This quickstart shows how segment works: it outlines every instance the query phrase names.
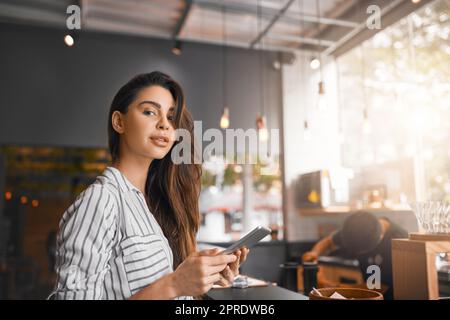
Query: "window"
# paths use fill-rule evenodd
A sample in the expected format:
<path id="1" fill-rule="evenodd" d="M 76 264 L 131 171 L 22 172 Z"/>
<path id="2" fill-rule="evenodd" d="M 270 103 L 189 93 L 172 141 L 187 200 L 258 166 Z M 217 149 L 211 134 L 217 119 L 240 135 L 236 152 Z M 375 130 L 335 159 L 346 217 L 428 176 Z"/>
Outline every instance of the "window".
<path id="1" fill-rule="evenodd" d="M 282 213 L 282 192 L 281 175 L 278 169 L 272 174 L 260 174 L 260 164 L 241 165 L 231 161 L 225 161 L 222 156 L 213 156 L 203 163 L 202 190 L 200 197 L 200 212 L 202 216 L 202 223 L 198 236 L 198 241 L 215 242 L 224 242 L 237 240 L 245 233 L 244 224 L 248 224 L 248 230 L 260 225 L 266 226 L 272 229 L 272 240 L 281 240 L 283 236 L 282 229 L 283 222 Z M 244 217 L 243 198 L 249 201 L 251 209 L 248 217 Z M 244 191 L 246 177 L 250 182 L 248 190 Z"/>
<path id="2" fill-rule="evenodd" d="M 359 168 L 396 163 L 401 165 L 409 161 L 413 163 L 417 197 L 436 200 L 450 200 L 450 99 L 450 7 L 447 1 L 440 0 L 427 5 L 388 28 L 338 59 L 340 91 L 341 124 L 345 139 L 342 146 L 343 164 L 348 167 Z"/>

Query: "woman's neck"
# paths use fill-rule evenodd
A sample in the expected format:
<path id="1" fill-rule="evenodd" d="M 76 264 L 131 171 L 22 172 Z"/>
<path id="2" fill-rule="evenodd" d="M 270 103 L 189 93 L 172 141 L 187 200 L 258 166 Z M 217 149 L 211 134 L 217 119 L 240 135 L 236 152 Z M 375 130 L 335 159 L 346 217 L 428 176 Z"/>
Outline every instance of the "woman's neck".
<path id="1" fill-rule="evenodd" d="M 147 178 L 149 167 L 152 161 L 151 159 L 139 159 L 132 157 L 122 157 L 112 164 L 113 167 L 117 169 L 137 188 L 145 195 L 145 185 Z"/>

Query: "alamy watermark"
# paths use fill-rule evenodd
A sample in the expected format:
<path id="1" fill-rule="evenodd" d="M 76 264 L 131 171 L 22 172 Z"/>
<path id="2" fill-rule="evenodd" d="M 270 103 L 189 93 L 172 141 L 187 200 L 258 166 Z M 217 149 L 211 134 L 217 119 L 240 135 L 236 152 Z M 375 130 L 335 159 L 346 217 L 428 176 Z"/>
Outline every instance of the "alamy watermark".
<path id="1" fill-rule="evenodd" d="M 366 285 L 368 289 L 372 290 L 376 289 L 380 290 L 381 288 L 381 270 L 379 266 L 377 265 L 369 265 L 366 272 L 369 275 L 366 281 Z"/>
<path id="2" fill-rule="evenodd" d="M 279 129 L 272 129 L 268 131 L 267 139 L 263 139 L 260 131 L 256 129 L 252 128 L 246 130 L 242 129 L 230 129 L 222 130 L 214 128 L 208 129 L 203 132 L 202 127 L 202 121 L 194 121 L 194 132 L 195 140 L 187 129 L 175 129 L 175 137 L 178 142 L 171 151 L 171 159 L 174 164 L 202 164 L 204 160 L 213 155 L 223 154 L 227 164 L 261 164 L 261 175 L 269 175 L 278 170 L 279 163 L 276 160 L 276 156 L 279 151 L 279 144 L 280 134 Z M 200 153 L 202 143 L 208 143 Z M 191 151 L 193 146 L 196 151 L 192 157 Z"/>
<path id="3" fill-rule="evenodd" d="M 369 5 L 366 12 L 369 16 L 366 21 L 366 25 L 369 30 L 378 30 L 382 29 L 381 16 L 381 8 L 377 5 Z"/>
<path id="4" fill-rule="evenodd" d="M 77 5 L 69 5 L 66 10 L 66 13 L 69 15 L 66 20 L 66 27 L 70 30 L 80 30 L 81 28 L 81 8 Z"/>
<path id="5" fill-rule="evenodd" d="M 66 10 L 66 13 L 69 15 L 66 20 L 66 25 L 69 30 L 77 30 L 81 29 L 81 10 L 80 6 L 76 5 L 69 5 Z M 373 30 L 377 29 L 378 30 L 382 29 L 381 20 L 381 10 L 380 6 L 376 5 L 371 5 L 367 8 L 366 12 L 369 16 L 366 21 L 366 25 L 368 29 Z"/>

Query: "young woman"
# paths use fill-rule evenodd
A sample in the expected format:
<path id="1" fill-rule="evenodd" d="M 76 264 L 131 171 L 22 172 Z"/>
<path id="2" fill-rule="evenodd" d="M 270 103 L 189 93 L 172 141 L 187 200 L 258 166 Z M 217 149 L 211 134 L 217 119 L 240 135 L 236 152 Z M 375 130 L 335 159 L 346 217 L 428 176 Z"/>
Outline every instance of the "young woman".
<path id="1" fill-rule="evenodd" d="M 171 159 L 171 151 L 176 144 L 176 129 L 186 129 L 193 137 L 193 121 L 185 105 L 185 98 L 180 85 L 168 76 L 159 72 L 137 75 L 121 88 L 113 99 L 108 118 L 109 147 L 113 163 L 84 191 L 76 199 L 63 215 L 57 240 L 57 284 L 51 296 L 57 299 L 162 299 L 190 298 L 204 294 L 215 284 L 226 285 L 237 275 L 239 266 L 246 258 L 248 250 L 243 248 L 232 255 L 218 255 L 218 249 L 196 252 L 196 235 L 199 225 L 198 201 L 200 186 L 201 167 L 196 164 L 174 164 Z M 194 150 L 192 146 L 191 153 L 193 163 Z"/>

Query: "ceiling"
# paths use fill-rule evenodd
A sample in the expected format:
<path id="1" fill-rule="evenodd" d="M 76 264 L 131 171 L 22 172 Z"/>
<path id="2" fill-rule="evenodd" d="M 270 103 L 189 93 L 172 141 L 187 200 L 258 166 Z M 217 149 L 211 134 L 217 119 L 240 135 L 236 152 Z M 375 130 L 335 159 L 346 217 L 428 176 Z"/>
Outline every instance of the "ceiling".
<path id="1" fill-rule="evenodd" d="M 376 3 L 385 15 L 410 0 L 244 0 L 82 0 L 78 1 L 64 0 L 0 0 L 0 21 L 36 25 L 51 25 L 66 28 L 66 9 L 70 4 L 79 3 L 82 14 L 82 31 L 89 30 L 189 41 L 251 48 L 282 51 L 305 50 L 321 51 L 330 54 L 366 28 L 367 8 L 370 4 Z"/>

